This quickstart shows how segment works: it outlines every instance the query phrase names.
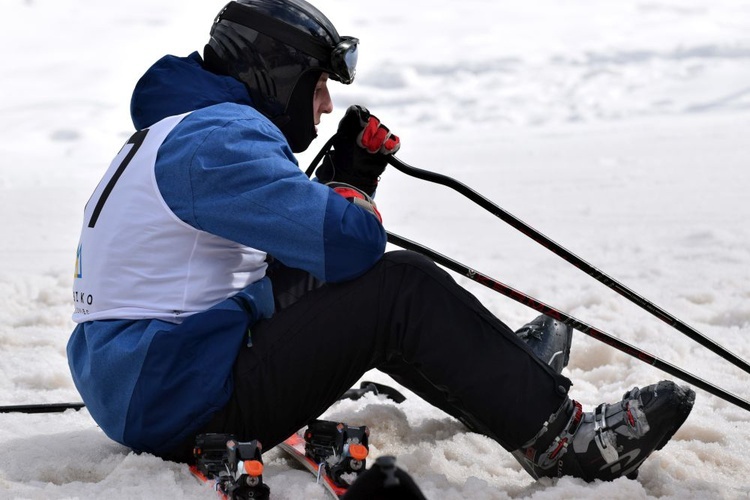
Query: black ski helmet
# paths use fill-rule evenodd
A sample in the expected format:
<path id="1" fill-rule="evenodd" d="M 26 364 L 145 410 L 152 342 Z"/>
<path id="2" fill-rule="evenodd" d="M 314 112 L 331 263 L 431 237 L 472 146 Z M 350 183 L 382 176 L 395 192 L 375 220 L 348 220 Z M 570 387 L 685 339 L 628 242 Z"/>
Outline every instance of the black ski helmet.
<path id="1" fill-rule="evenodd" d="M 282 130 L 294 152 L 304 151 L 316 136 L 313 120 L 312 100 L 315 86 L 322 72 L 328 72 L 331 79 L 347 84 L 353 81 L 356 67 L 358 42 L 357 38 L 340 36 L 331 22 L 315 7 L 303 0 L 236 0 L 227 4 L 216 18 L 211 30 L 211 37 L 204 49 L 204 59 L 207 70 L 231 76 L 245 84 L 256 108 L 270 119 Z"/>

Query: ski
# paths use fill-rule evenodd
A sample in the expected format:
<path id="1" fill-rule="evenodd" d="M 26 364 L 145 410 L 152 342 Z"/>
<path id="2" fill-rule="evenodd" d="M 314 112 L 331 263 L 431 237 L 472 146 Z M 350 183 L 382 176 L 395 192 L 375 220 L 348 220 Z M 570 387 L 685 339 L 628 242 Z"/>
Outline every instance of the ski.
<path id="1" fill-rule="evenodd" d="M 369 431 L 366 426 L 355 427 L 339 422 L 315 420 L 301 433 L 295 433 L 278 446 L 310 472 L 316 476 L 317 480 L 333 498 L 342 498 L 348 488 L 366 468 L 366 459 L 369 453 L 368 444 Z"/>
<path id="2" fill-rule="evenodd" d="M 349 485 L 365 470 L 369 430 L 365 427 L 352 427 L 342 423 L 315 420 L 304 433 L 297 432 L 278 446 L 307 470 L 316 476 L 317 480 L 333 498 L 341 498 L 346 492 Z M 390 386 L 368 381 L 362 381 L 359 388 L 352 388 L 342 395 L 340 400 L 350 399 L 357 400 L 368 394 L 385 397 L 400 405 L 407 398 Z"/>
<path id="3" fill-rule="evenodd" d="M 267 500 L 270 495 L 270 489 L 262 480 L 263 467 L 260 442 L 254 440 L 249 442 L 238 442 L 231 434 L 202 434 L 197 436 L 194 450 L 195 464 L 190 466 L 189 470 L 194 477 L 201 482 L 210 485 L 222 500 Z"/>
<path id="4" fill-rule="evenodd" d="M 341 498 L 346 492 L 346 488 L 337 485 L 328 477 L 320 474 L 320 467 L 311 459 L 305 455 L 304 448 L 304 439 L 298 434 L 294 434 L 278 446 L 307 470 L 317 477 L 317 482 L 322 485 L 332 498 Z"/>
<path id="5" fill-rule="evenodd" d="M 224 500 L 228 499 L 227 495 L 218 487 L 218 482 L 214 479 L 210 479 L 200 471 L 196 465 L 190 465 L 189 468 L 190 473 L 200 482 L 206 485 L 211 487 L 217 494 L 220 499 Z"/>

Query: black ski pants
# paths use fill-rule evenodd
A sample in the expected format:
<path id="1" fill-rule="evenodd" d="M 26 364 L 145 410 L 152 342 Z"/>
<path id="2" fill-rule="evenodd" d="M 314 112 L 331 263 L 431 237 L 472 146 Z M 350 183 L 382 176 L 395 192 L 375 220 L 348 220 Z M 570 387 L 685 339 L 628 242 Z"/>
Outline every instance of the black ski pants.
<path id="1" fill-rule="evenodd" d="M 376 368 L 442 410 L 464 422 L 471 429 L 489 436 L 508 450 L 515 450 L 538 433 L 546 419 L 564 403 L 571 382 L 537 359 L 506 325 L 491 314 L 480 302 L 431 261 L 410 251 L 388 252 L 369 272 L 352 281 L 299 288 L 307 275 L 287 268 L 271 275 L 278 307 L 273 318 L 259 322 L 252 328 L 252 347 L 243 347 L 234 367 L 234 392 L 230 401 L 201 432 L 233 433 L 241 440 L 258 439 L 267 451 L 326 410 L 368 370 Z"/>

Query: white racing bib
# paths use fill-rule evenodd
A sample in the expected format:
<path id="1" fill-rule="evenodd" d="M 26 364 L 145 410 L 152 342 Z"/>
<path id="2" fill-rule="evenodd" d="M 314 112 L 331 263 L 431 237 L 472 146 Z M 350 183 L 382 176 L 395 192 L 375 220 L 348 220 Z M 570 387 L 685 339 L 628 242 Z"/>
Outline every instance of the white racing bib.
<path id="1" fill-rule="evenodd" d="M 155 176 L 155 164 L 158 150 L 167 135 L 187 114 L 166 118 L 149 128 L 135 133 L 116 156 L 85 207 L 83 225 L 76 257 L 73 297 L 75 309 L 73 316 L 75 322 L 109 319 L 160 319 L 177 322 L 190 315 L 207 309 L 264 276 L 266 253 L 199 230 L 180 220 L 169 208 L 159 192 Z"/>

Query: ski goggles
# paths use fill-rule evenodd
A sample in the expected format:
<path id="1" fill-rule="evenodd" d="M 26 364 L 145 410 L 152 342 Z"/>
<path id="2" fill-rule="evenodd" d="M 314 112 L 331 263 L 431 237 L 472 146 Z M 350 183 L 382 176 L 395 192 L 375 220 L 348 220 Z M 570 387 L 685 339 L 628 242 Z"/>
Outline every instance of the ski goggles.
<path id="1" fill-rule="evenodd" d="M 335 80 L 339 81 L 344 84 L 349 84 L 353 82 L 356 72 L 356 68 L 358 57 L 358 47 L 359 39 L 352 37 L 341 37 L 340 41 L 330 54 L 330 63 L 331 77 Z"/>

